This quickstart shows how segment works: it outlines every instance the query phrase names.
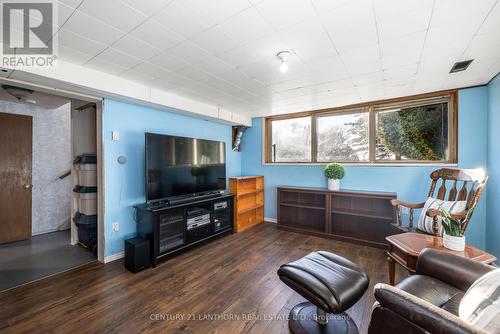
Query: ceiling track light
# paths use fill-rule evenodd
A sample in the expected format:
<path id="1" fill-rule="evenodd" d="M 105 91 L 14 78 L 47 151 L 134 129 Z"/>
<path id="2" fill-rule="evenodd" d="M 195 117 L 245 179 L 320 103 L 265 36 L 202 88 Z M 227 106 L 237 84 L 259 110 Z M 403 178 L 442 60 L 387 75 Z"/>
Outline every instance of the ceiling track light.
<path id="1" fill-rule="evenodd" d="M 282 73 L 286 73 L 287 72 L 289 68 L 288 64 L 287 59 L 290 54 L 290 52 L 288 51 L 281 51 L 277 53 L 276 56 L 280 59 L 281 63 L 279 68 Z"/>

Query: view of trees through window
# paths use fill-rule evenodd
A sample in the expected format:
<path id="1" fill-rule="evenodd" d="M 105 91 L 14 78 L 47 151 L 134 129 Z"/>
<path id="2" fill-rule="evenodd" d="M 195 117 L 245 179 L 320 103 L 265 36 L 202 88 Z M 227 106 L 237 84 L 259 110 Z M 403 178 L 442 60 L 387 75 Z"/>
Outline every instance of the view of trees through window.
<path id="1" fill-rule="evenodd" d="M 442 161 L 447 160 L 448 138 L 448 114 L 447 103 L 437 104 L 379 112 L 377 114 L 376 158 L 380 160 L 397 160 Z"/>
<path id="2" fill-rule="evenodd" d="M 363 109 L 353 110 L 341 110 L 336 113 L 311 113 L 307 116 L 292 118 L 269 119 L 266 123 L 271 137 L 266 157 L 266 162 L 382 162 L 387 161 L 452 162 L 456 159 L 450 152 L 453 141 L 449 140 L 449 132 L 454 137 L 452 122 L 449 118 L 449 101 L 453 95 L 447 97 L 432 98 L 428 103 L 417 101 L 406 103 L 367 106 Z"/>
<path id="3" fill-rule="evenodd" d="M 369 136 L 368 129 L 369 115 L 367 111 L 362 113 L 345 114 L 317 117 L 317 136 L 318 140 L 317 161 L 323 162 L 338 161 L 368 161 L 369 153 Z"/>
<path id="4" fill-rule="evenodd" d="M 274 162 L 293 162 L 310 161 L 311 157 L 311 117 L 300 117 L 302 118 L 297 118 L 282 120 L 277 120 L 273 122 L 272 131 L 272 154 Z"/>

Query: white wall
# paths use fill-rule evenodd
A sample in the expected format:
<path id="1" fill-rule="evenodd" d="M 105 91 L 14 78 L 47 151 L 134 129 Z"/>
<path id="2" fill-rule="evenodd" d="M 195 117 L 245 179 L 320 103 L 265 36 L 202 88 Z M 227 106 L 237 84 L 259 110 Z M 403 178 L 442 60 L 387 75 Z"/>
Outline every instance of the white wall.
<path id="1" fill-rule="evenodd" d="M 33 185 L 32 194 L 32 234 L 39 234 L 57 230 L 65 226 L 69 229 L 70 211 L 71 177 L 59 181 L 58 177 L 68 171 L 71 167 L 70 109 L 70 102 L 56 109 L 47 109 L 34 105 L 4 101 L 0 101 L 0 112 L 33 116 L 33 148 L 32 181 Z"/>

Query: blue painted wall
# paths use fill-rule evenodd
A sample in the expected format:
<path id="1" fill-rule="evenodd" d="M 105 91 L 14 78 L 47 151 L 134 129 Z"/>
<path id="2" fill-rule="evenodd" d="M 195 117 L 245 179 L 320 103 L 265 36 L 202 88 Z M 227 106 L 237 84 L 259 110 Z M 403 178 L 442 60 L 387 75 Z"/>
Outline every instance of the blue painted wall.
<path id="1" fill-rule="evenodd" d="M 489 182 L 487 186 L 487 193 L 488 197 L 487 208 L 488 208 L 487 215 L 487 250 L 500 258 L 500 207 L 499 203 L 500 197 L 500 111 L 500 73 L 488 84 L 488 123 L 489 127 L 488 132 L 488 164 Z"/>
<path id="2" fill-rule="evenodd" d="M 276 218 L 276 186 L 283 185 L 326 187 L 327 181 L 323 174 L 323 165 L 307 165 L 303 166 L 293 165 L 280 166 L 272 165 L 262 166 L 262 119 L 258 118 L 253 120 L 253 127 L 248 129 L 243 137 L 242 148 L 242 175 L 265 175 L 265 217 Z M 351 165 L 346 167 L 346 175 L 342 182 L 342 188 L 351 189 L 397 192 L 399 198 L 409 201 L 425 201 L 430 184 L 429 175 L 436 167 L 428 166 L 424 167 L 378 166 L 359 166 Z M 488 88 L 484 86 L 459 91 L 459 127 L 458 131 L 459 167 L 466 168 L 486 168 L 487 160 Z M 486 198 L 482 198 L 467 231 L 467 241 L 478 247 L 484 248 L 486 243 Z"/>
<path id="3" fill-rule="evenodd" d="M 105 100 L 103 122 L 104 144 L 105 174 L 105 257 L 123 251 L 123 240 L 136 234 L 136 225 L 133 219 L 133 206 L 145 202 L 145 166 L 144 133 L 148 132 L 168 134 L 222 141 L 226 141 L 227 177 L 240 175 L 241 167 L 241 153 L 236 153 L 231 150 L 231 126 L 223 124 L 145 107 L 111 100 Z M 116 130 L 120 132 L 120 141 L 111 141 L 111 130 Z M 121 154 L 128 158 L 127 164 L 123 165 L 118 164 L 117 159 Z M 119 222 L 119 230 L 116 234 L 111 230 L 114 221 Z"/>

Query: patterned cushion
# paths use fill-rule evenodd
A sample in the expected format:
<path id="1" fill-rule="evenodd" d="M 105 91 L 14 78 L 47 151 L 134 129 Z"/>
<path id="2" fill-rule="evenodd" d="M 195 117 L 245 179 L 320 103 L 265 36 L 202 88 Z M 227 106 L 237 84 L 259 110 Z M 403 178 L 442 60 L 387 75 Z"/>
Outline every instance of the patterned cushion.
<path id="1" fill-rule="evenodd" d="M 418 222 L 417 226 L 418 230 L 425 232 L 425 233 L 434 234 L 433 229 L 433 219 L 427 216 L 426 214 L 429 209 L 445 210 L 449 212 L 455 214 L 465 212 L 467 201 L 445 201 L 429 197 L 425 203 L 424 207 L 421 212 Z M 443 232 L 441 224 L 441 217 L 438 217 L 439 235 L 442 235 Z"/>
<path id="2" fill-rule="evenodd" d="M 470 287 L 461 301 L 459 308 L 459 317 L 491 333 L 500 333 L 500 269 L 496 269 L 486 274 L 474 282 L 472 286 Z"/>

